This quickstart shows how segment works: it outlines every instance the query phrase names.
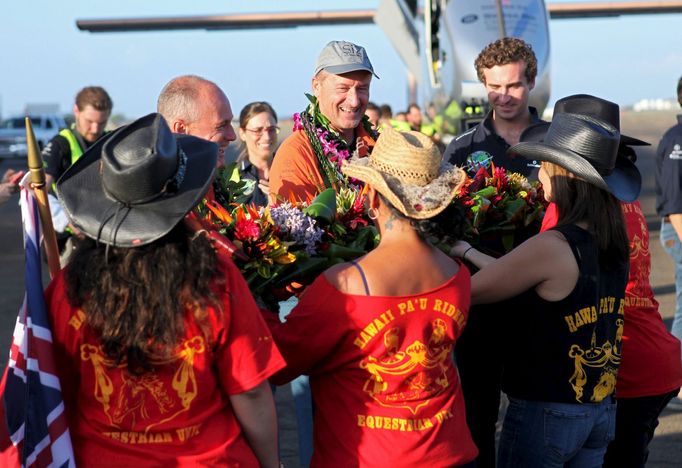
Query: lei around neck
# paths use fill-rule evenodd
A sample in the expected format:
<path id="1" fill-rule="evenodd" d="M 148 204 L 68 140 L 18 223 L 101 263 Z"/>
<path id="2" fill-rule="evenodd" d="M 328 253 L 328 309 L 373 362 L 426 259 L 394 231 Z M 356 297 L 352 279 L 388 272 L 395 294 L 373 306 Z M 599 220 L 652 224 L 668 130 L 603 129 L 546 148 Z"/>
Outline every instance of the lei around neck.
<path id="1" fill-rule="evenodd" d="M 352 184 L 342 173 L 340 169 L 344 161 L 356 155 L 357 151 L 355 143 L 351 148 L 344 140 L 339 133 L 332 128 L 329 119 L 320 112 L 317 97 L 305 93 L 310 103 L 303 112 L 294 114 L 294 131 L 304 131 L 315 155 L 324 180 L 325 187 L 333 187 L 337 190 L 342 187 L 347 187 Z M 365 131 L 376 141 L 378 134 L 372 128 L 367 116 L 363 116 L 361 124 Z"/>

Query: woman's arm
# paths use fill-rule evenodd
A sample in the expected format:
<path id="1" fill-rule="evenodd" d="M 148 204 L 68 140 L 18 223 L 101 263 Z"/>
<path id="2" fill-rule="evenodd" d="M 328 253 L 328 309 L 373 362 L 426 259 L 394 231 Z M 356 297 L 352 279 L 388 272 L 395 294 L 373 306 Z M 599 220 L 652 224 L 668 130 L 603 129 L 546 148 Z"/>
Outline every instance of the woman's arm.
<path id="1" fill-rule="evenodd" d="M 455 258 L 460 258 L 465 261 L 469 262 L 480 269 L 495 261 L 495 258 L 479 251 L 473 247 L 466 241 L 457 241 L 448 254 Z"/>
<path id="2" fill-rule="evenodd" d="M 229 396 L 234 412 L 248 442 L 259 461 L 261 467 L 270 468 L 275 468 L 279 467 L 277 431 L 277 422 L 273 394 L 266 379 L 256 387 L 243 393 Z"/>
<path id="3" fill-rule="evenodd" d="M 539 295 L 548 300 L 559 300 L 567 296 L 575 286 L 578 276 L 578 266 L 570 247 L 561 234 L 555 231 L 547 231 L 531 238 L 504 256 L 496 260 L 473 249 L 466 254 L 466 259 L 483 268 L 472 277 L 472 304 L 499 302 L 522 293 L 534 287 Z"/>

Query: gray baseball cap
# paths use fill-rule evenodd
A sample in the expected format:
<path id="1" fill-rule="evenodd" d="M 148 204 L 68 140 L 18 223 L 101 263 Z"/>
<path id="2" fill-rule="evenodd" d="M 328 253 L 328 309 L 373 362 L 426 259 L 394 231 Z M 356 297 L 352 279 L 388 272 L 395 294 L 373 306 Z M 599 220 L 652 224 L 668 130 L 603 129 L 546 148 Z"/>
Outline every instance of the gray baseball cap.
<path id="1" fill-rule="evenodd" d="M 374 71 L 371 63 L 364 48 L 350 42 L 342 41 L 330 41 L 322 50 L 317 59 L 314 75 L 316 75 L 323 70 L 333 74 L 342 74 L 362 70 L 372 73 L 375 77 L 379 78 Z"/>

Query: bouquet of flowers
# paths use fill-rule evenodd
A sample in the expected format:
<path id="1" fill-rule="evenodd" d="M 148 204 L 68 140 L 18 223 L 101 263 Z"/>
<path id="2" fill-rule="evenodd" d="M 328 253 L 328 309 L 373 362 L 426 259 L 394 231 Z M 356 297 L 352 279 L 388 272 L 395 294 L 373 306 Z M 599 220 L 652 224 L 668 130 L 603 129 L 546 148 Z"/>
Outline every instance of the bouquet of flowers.
<path id="1" fill-rule="evenodd" d="M 326 189 L 310 202 L 297 203 L 286 201 L 270 207 L 259 207 L 239 203 L 241 185 L 225 175 L 233 169 L 227 166 L 219 170 L 214 189 L 216 193 L 215 200 L 205 199 L 194 212 L 199 223 L 211 233 L 214 239 L 231 253 L 235 262 L 242 272 L 254 296 L 261 304 L 273 309 L 275 304 L 299 292 L 304 285 L 314 280 L 317 275 L 334 264 L 361 256 L 374 247 L 377 241 L 377 232 L 365 216 L 363 206 L 364 192 L 346 186 L 335 193 L 334 189 Z M 230 204 L 219 203 L 218 199 L 230 200 Z"/>
<path id="2" fill-rule="evenodd" d="M 378 233 L 364 213 L 364 191 L 351 185 L 323 191 L 310 202 L 285 201 L 269 207 L 258 207 L 241 203 L 243 184 L 229 175 L 235 171 L 232 165 L 218 170 L 214 185 L 215 198 L 202 201 L 193 214 L 196 229 L 206 229 L 214 241 L 230 252 L 235 262 L 242 272 L 254 296 L 267 309 L 276 310 L 278 302 L 298 293 L 318 275 L 332 265 L 362 256 L 378 244 Z M 545 207 L 540 182 L 529 182 L 524 176 L 492 166 L 480 168 L 474 177 L 466 181 L 453 201 L 462 207 L 465 215 L 464 239 L 494 256 L 502 255 L 524 240 L 538 232 Z M 449 246 L 439 245 L 447 251 Z"/>
<path id="3" fill-rule="evenodd" d="M 546 206 L 540 182 L 535 181 L 531 182 L 523 175 L 507 171 L 503 168 L 492 165 L 488 168 L 480 167 L 474 177 L 465 182 L 454 201 L 465 208 L 466 215 L 465 240 L 478 248 L 494 256 L 501 256 L 530 237 L 538 233 Z"/>

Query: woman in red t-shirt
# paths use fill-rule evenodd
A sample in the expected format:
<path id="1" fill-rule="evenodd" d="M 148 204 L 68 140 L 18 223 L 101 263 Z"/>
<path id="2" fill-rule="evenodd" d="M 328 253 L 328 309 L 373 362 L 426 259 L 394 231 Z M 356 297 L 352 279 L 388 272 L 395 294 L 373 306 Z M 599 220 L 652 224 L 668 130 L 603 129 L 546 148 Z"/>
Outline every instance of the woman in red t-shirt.
<path id="1" fill-rule="evenodd" d="M 215 252 L 207 238 L 188 231 L 181 220 L 201 200 L 212 181 L 217 155 L 217 145 L 192 136 L 174 136 L 160 114 L 150 114 L 110 134 L 92 146 L 57 183 L 57 192 L 73 224 L 84 234 L 68 265 L 51 283 L 46 294 L 64 403 L 78 466 L 278 466 L 275 406 L 266 378 L 285 365 L 240 273 L 228 257 Z"/>
<path id="2" fill-rule="evenodd" d="M 371 156 L 354 160 L 342 168 L 344 174 L 367 183 L 368 212 L 380 232 L 381 240 L 376 249 L 355 261 L 333 267 L 320 276 L 302 295 L 299 303 L 283 323 L 272 327 L 273 335 L 287 362 L 287 367 L 272 378 L 277 383 L 284 383 L 301 374 L 309 374 L 315 407 L 313 466 L 348 466 L 437 467 L 466 465 L 475 459 L 477 451 L 467 428 L 461 389 L 453 357 L 453 347 L 465 324 L 469 306 L 469 272 L 460 262 L 454 261 L 425 240 L 436 228 L 438 236 L 460 231 L 455 213 L 445 211 L 465 177 L 461 170 L 441 161 L 441 155 L 431 140 L 418 132 L 399 133 L 388 127 L 380 136 Z M 434 217 L 439 214 L 449 223 L 438 225 Z"/>

